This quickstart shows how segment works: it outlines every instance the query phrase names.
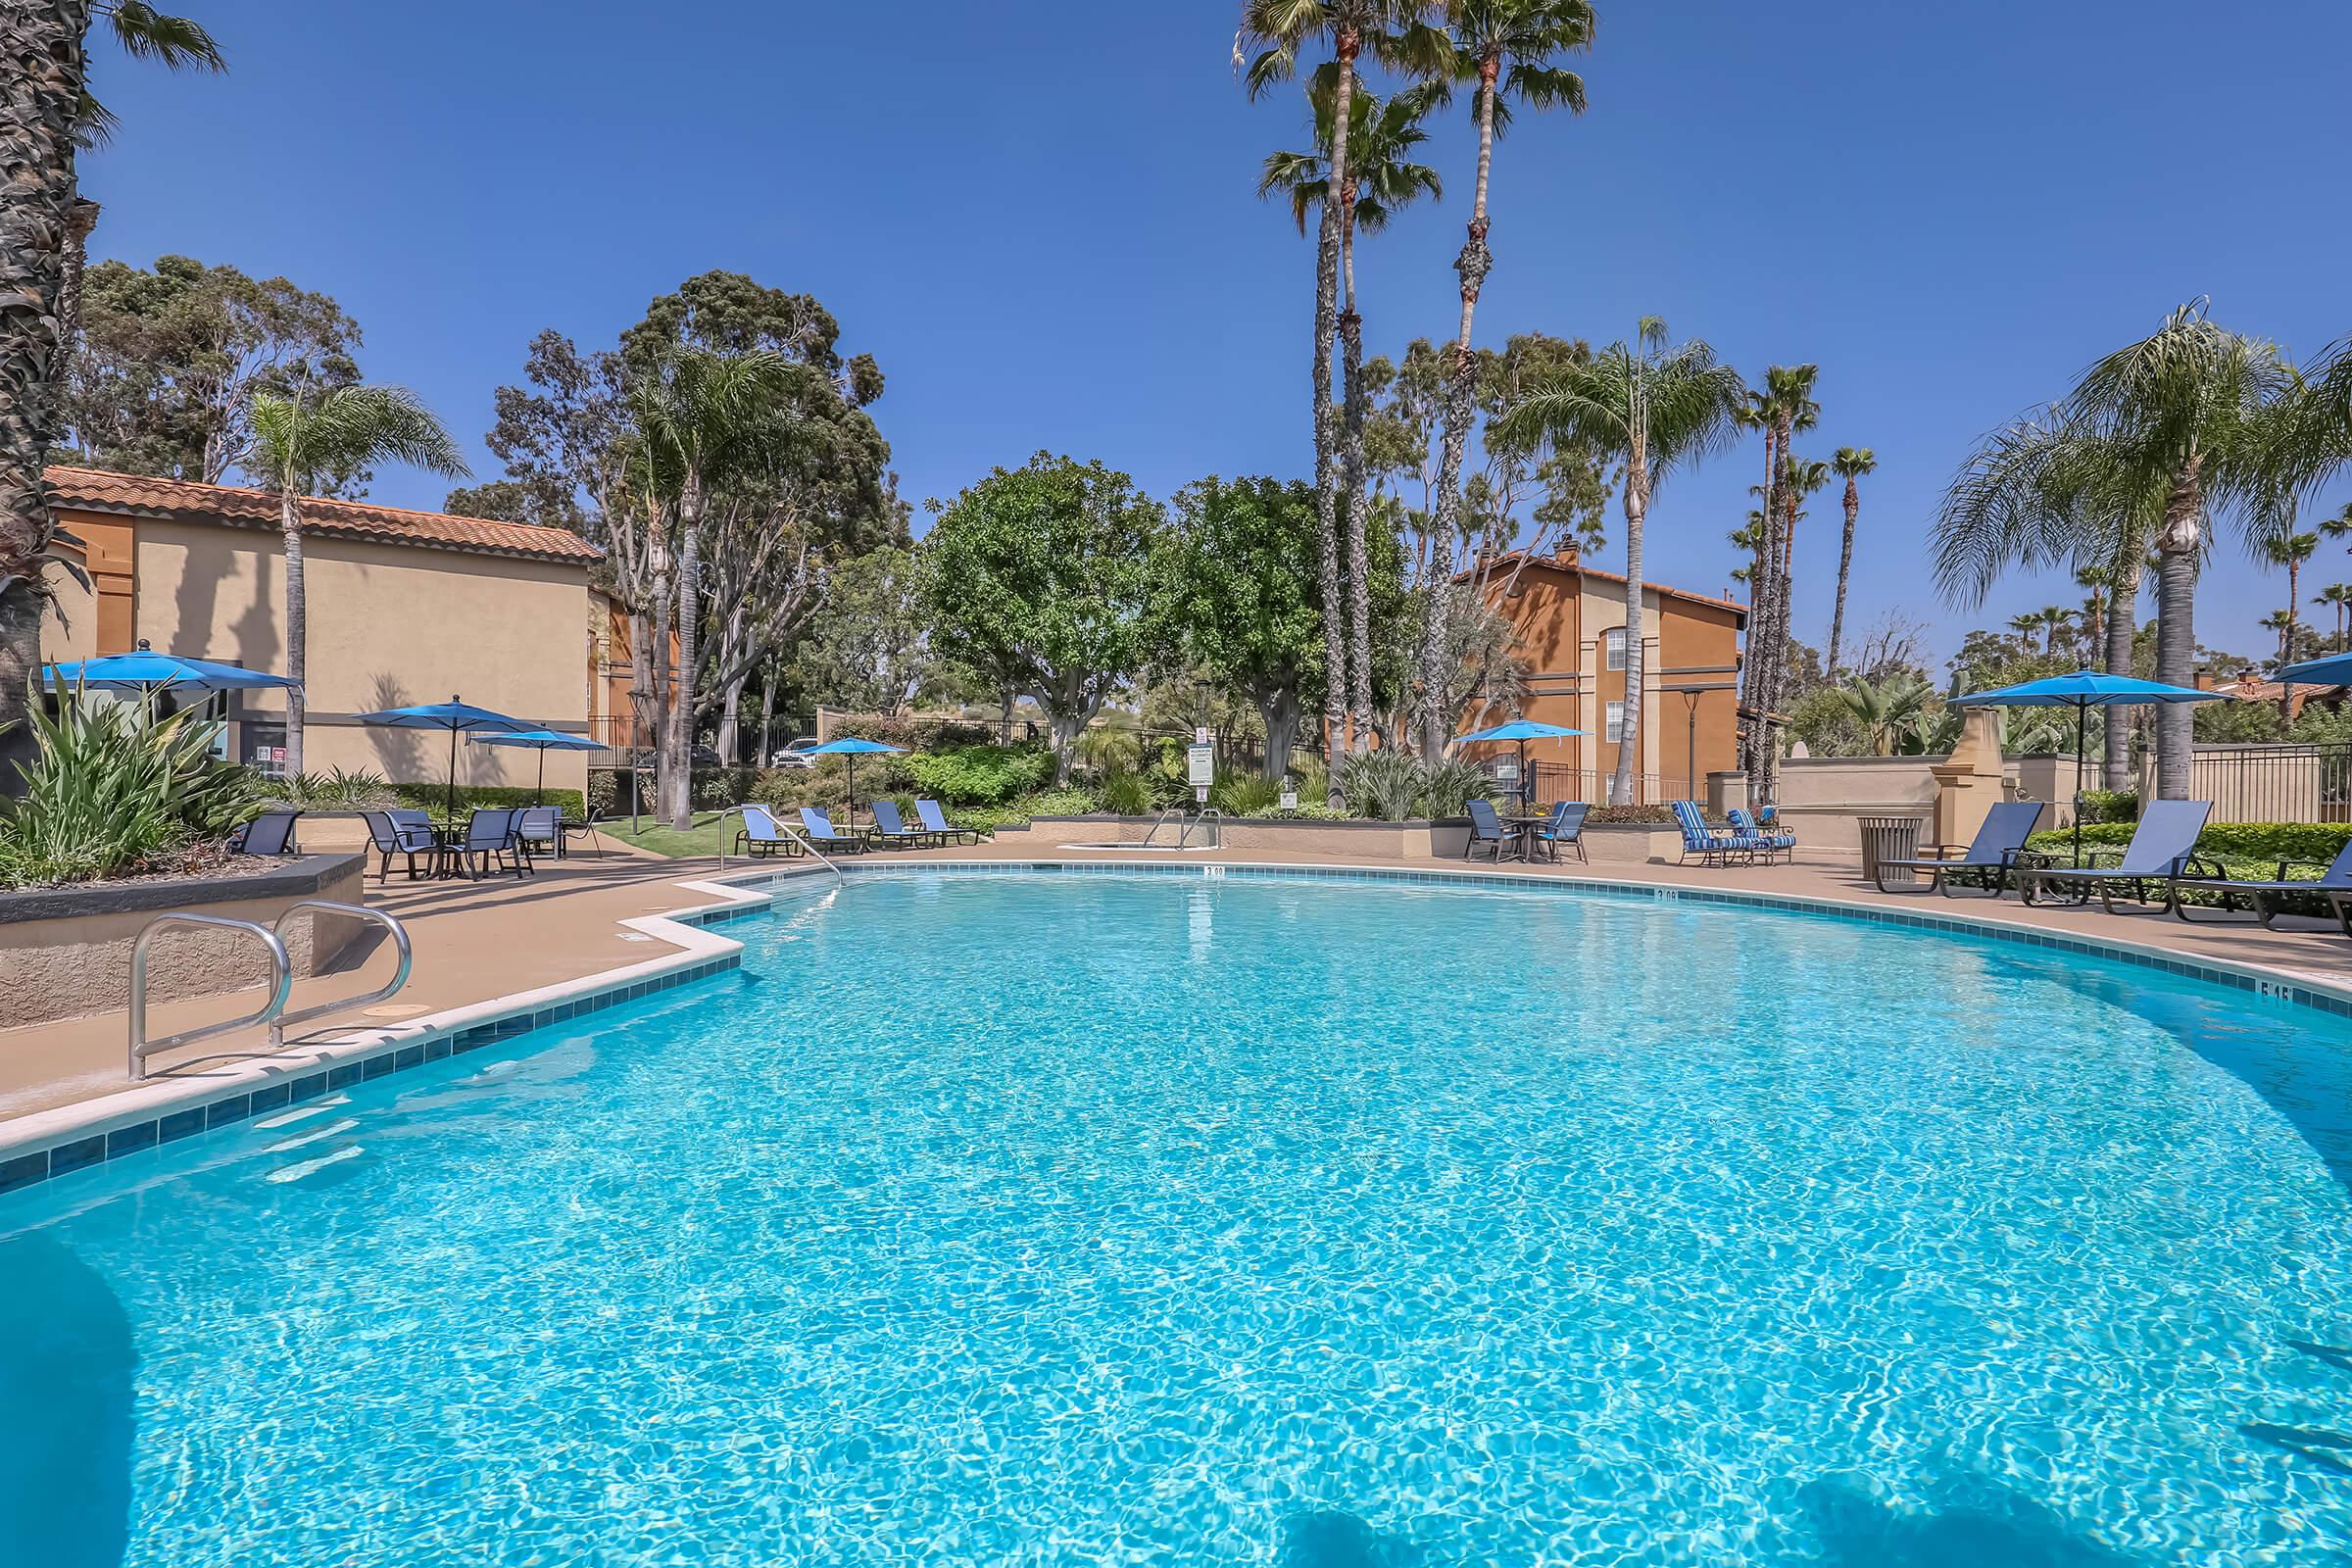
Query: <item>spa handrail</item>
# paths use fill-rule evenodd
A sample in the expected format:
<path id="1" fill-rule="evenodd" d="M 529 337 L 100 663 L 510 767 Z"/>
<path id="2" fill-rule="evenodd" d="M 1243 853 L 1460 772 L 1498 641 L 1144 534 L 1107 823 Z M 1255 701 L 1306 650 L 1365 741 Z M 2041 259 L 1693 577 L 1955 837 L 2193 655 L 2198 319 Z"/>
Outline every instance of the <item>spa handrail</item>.
<path id="1" fill-rule="evenodd" d="M 152 918 L 141 929 L 133 944 L 128 1006 L 128 1073 L 133 1081 L 144 1080 L 144 1059 L 157 1052 L 191 1044 L 278 1018 L 290 995 L 292 980 L 291 961 L 279 934 L 251 920 L 184 911 L 167 911 Z M 270 995 L 261 1008 L 247 1015 L 191 1029 L 160 1040 L 147 1039 L 146 1020 L 149 948 L 159 930 L 173 924 L 206 926 L 250 933 L 267 947 L 271 968 Z"/>
<path id="2" fill-rule="evenodd" d="M 388 984 L 368 993 L 318 1004 L 293 1013 L 280 1012 L 269 1022 L 269 1046 L 272 1052 L 283 1049 L 285 1025 L 305 1022 L 330 1013 L 380 1002 L 399 992 L 410 977 L 413 959 L 412 944 L 403 924 L 387 913 L 361 906 L 321 900 L 304 900 L 288 906 L 271 927 L 282 949 L 284 929 L 289 921 L 305 910 L 325 911 L 344 916 L 375 921 L 390 933 L 399 961 Z"/>

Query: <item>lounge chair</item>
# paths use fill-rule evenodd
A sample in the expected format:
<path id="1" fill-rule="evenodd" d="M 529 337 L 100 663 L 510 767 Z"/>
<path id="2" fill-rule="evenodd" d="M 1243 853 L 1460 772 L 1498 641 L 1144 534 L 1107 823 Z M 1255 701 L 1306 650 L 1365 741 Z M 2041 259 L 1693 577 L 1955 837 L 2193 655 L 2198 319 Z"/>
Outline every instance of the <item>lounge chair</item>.
<path id="1" fill-rule="evenodd" d="M 1469 838 L 1465 842 L 1464 858 L 1469 860 L 1480 844 L 1490 846 L 1493 857 L 1498 863 L 1510 837 L 1504 830 L 1491 801 L 1473 798 L 1467 804 L 1471 826 Z"/>
<path id="2" fill-rule="evenodd" d="M 799 810 L 805 835 L 818 848 L 853 853 L 863 853 L 870 847 L 862 835 L 842 835 L 834 829 L 825 809 L 803 806 Z"/>
<path id="3" fill-rule="evenodd" d="M 2279 860 L 2274 880 L 2235 880 L 2185 875 L 2176 877 L 2170 890 L 2173 909 L 2182 921 L 2192 921 L 2188 906 L 2180 896 L 2183 890 L 2202 890 L 2220 894 L 2222 911 L 2235 910 L 2241 898 L 2263 927 L 2271 928 L 2284 899 L 2297 896 L 2325 900 L 2347 936 L 2352 936 L 2352 909 L 2345 901 L 2352 896 L 2352 839 L 2348 839 L 2332 860 L 2320 869 L 2317 879 L 2289 879 L 2288 869 L 2298 865 L 2321 867 L 2317 861 Z"/>
<path id="4" fill-rule="evenodd" d="M 2023 801 L 1994 805 L 1967 848 L 1935 845 L 1936 856 L 1879 859 L 1874 879 L 1881 893 L 1903 891 L 1886 886 L 1888 870 L 1929 873 L 1927 889 L 1954 898 L 1951 879 L 1956 873 L 1968 873 L 1984 881 L 1989 896 L 1997 898 L 2009 885 L 2019 858 L 2044 808 L 2040 802 Z"/>
<path id="5" fill-rule="evenodd" d="M 1556 804 L 1547 819 L 1534 830 L 1534 842 L 1544 845 L 1548 858 L 1556 863 L 1560 858 L 1560 846 L 1565 845 L 1574 849 L 1580 861 L 1590 863 L 1581 837 L 1582 828 L 1591 808 L 1589 803 L 1564 801 Z"/>
<path id="6" fill-rule="evenodd" d="M 466 839 L 449 847 L 445 855 L 469 880 L 500 869 L 512 869 L 519 876 L 530 872 L 529 862 L 519 847 L 515 832 L 518 811 L 514 808 L 474 808 L 469 818 Z"/>
<path id="7" fill-rule="evenodd" d="M 243 856 L 277 857 L 296 853 L 292 847 L 292 836 L 295 822 L 301 813 L 298 809 L 265 811 L 246 823 L 231 836 L 227 847 L 230 853 Z"/>
<path id="8" fill-rule="evenodd" d="M 935 847 L 945 841 L 927 829 L 908 829 L 901 815 L 895 802 L 887 799 L 877 799 L 870 804 L 875 823 L 868 837 L 886 848 L 926 848 Z"/>
<path id="9" fill-rule="evenodd" d="M 2130 883 L 2133 899 L 2144 903 L 2149 882 L 2165 886 L 2164 906 L 2174 906 L 2176 879 L 2197 875 L 2199 866 L 2212 866 L 2211 876 L 2217 880 L 2227 874 L 2217 861 L 2195 858 L 2194 847 L 2212 808 L 2211 802 L 2161 800 L 2148 803 L 2120 862 L 2112 867 L 2093 865 L 2082 867 L 2020 866 L 2015 873 L 2025 902 L 2037 905 L 2043 893 L 2072 892 L 2071 904 L 2085 905 L 2095 893 L 2107 912 L 2113 912 L 2113 893 L 2117 884 Z M 2093 849 L 2092 858 L 2116 853 Z"/>
<path id="10" fill-rule="evenodd" d="M 1752 857 L 1760 857 L 1769 864 L 1776 855 L 1792 861 L 1796 838 L 1793 833 L 1762 827 L 1744 808 L 1732 808 L 1727 810 L 1727 818 L 1733 832 L 1742 840 Z"/>
<path id="11" fill-rule="evenodd" d="M 1688 863 L 1694 854 L 1702 865 L 1730 866 L 1735 856 L 1752 858 L 1754 852 L 1748 843 L 1737 833 L 1713 828 L 1706 824 L 1695 801 L 1683 800 L 1672 803 L 1672 809 L 1683 834 L 1683 849 L 1680 863 Z"/>
<path id="12" fill-rule="evenodd" d="M 804 847 L 799 840 L 781 826 L 765 807 L 746 804 L 735 808 L 745 823 L 734 839 L 735 852 L 754 858 L 763 858 L 777 853 L 789 858 L 803 854 Z"/>
<path id="13" fill-rule="evenodd" d="M 415 881 L 419 875 L 417 860 L 420 856 L 425 858 L 427 875 L 437 868 L 440 846 L 428 823 L 406 824 L 395 820 L 395 813 L 382 810 L 362 812 L 368 831 L 370 844 L 380 855 L 378 882 L 386 881 L 394 856 L 405 856 L 408 878 Z"/>
<path id="14" fill-rule="evenodd" d="M 535 806 L 521 808 L 516 815 L 515 835 L 517 848 L 526 858 L 540 846 L 545 846 L 550 854 L 560 858 L 563 851 L 563 830 L 559 808 L 551 806 Z"/>
<path id="15" fill-rule="evenodd" d="M 985 836 L 977 830 L 955 826 L 946 819 L 940 804 L 934 800 L 917 798 L 915 808 L 918 821 L 924 829 L 938 836 L 943 844 L 965 842 L 976 844 Z"/>

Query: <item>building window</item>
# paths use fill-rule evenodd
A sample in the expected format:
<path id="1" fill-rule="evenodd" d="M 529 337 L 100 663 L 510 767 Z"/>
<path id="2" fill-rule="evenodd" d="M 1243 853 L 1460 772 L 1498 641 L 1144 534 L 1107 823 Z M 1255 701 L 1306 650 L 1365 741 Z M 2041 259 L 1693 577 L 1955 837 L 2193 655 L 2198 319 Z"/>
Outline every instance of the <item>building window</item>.
<path id="1" fill-rule="evenodd" d="M 270 779 L 283 778 L 285 771 L 286 725 L 282 722 L 270 722 L 246 719 L 240 725 L 244 763 Z"/>
<path id="2" fill-rule="evenodd" d="M 1612 701 L 1605 704 L 1604 739 L 1611 743 L 1623 742 L 1626 705 L 1621 701 Z"/>
<path id="3" fill-rule="evenodd" d="M 1623 671 L 1626 667 L 1626 632 L 1623 627 L 1609 629 L 1603 632 L 1601 642 L 1604 668 L 1611 671 Z"/>

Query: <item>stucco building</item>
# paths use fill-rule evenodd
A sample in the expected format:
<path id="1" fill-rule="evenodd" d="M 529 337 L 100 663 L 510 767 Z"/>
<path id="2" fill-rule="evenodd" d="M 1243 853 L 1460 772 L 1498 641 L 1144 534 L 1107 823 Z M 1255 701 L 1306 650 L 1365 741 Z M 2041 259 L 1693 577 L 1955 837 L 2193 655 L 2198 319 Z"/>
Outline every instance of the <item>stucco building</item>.
<path id="1" fill-rule="evenodd" d="M 1625 577 L 1585 564 L 1572 548 L 1553 555 L 1494 562 L 1485 573 L 1489 593 L 1517 632 L 1517 654 L 1530 667 L 1527 718 L 1587 731 L 1585 737 L 1530 743 L 1528 760 L 1539 768 L 1542 798 L 1602 801 L 1620 750 L 1626 705 Z M 1707 773 L 1737 766 L 1737 692 L 1745 608 L 1734 601 L 1648 582 L 1643 590 L 1646 697 L 1637 729 L 1641 754 L 1635 770 L 1638 798 L 1644 802 L 1703 796 Z M 1479 749 L 1516 758 L 1516 746 Z"/>
<path id="2" fill-rule="evenodd" d="M 397 782 L 440 780 L 449 762 L 445 736 L 358 724 L 357 713 L 461 696 L 467 702 L 568 732 L 612 736 L 606 711 L 617 694 L 608 668 L 611 611 L 588 577 L 599 551 L 565 530 L 339 501 L 304 502 L 307 616 L 306 770 L 368 769 Z M 159 651 L 285 672 L 284 560 L 275 496 L 260 491 L 61 466 L 48 471 L 58 522 L 84 543 L 92 591 L 60 578 L 59 603 L 43 623 L 43 659 L 55 661 L 129 651 L 142 639 Z M 284 740 L 283 701 L 275 692 L 220 696 L 231 757 L 271 770 Z M 530 784 L 540 760 L 533 751 L 459 744 L 460 782 Z M 547 784 L 582 788 L 588 752 L 547 754 Z"/>

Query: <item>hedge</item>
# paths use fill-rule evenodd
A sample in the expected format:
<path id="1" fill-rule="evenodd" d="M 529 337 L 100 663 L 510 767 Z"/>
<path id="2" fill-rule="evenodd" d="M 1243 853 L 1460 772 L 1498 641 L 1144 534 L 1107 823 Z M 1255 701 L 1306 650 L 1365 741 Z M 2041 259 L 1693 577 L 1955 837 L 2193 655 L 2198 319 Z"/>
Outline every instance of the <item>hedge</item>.
<path id="1" fill-rule="evenodd" d="M 2352 823 L 2211 823 L 2199 835 L 2198 853 L 2227 860 L 2268 862 L 2274 872 L 2279 859 L 2328 863 L 2352 836 Z M 2137 824 L 2128 822 L 2086 823 L 2082 830 L 2082 842 L 2087 847 L 2122 848 L 2130 843 Z M 2073 829 L 2057 829 L 2036 833 L 2029 841 L 2030 848 L 2046 853 L 2067 854 L 2075 841 Z"/>
<path id="2" fill-rule="evenodd" d="M 459 785 L 455 793 L 458 808 L 515 807 L 543 804 L 560 807 L 567 819 L 583 820 L 584 802 L 581 790 L 559 788 L 538 790 L 525 786 Z M 450 798 L 446 784 L 405 783 L 392 785 L 392 793 L 401 807 L 440 811 Z"/>

